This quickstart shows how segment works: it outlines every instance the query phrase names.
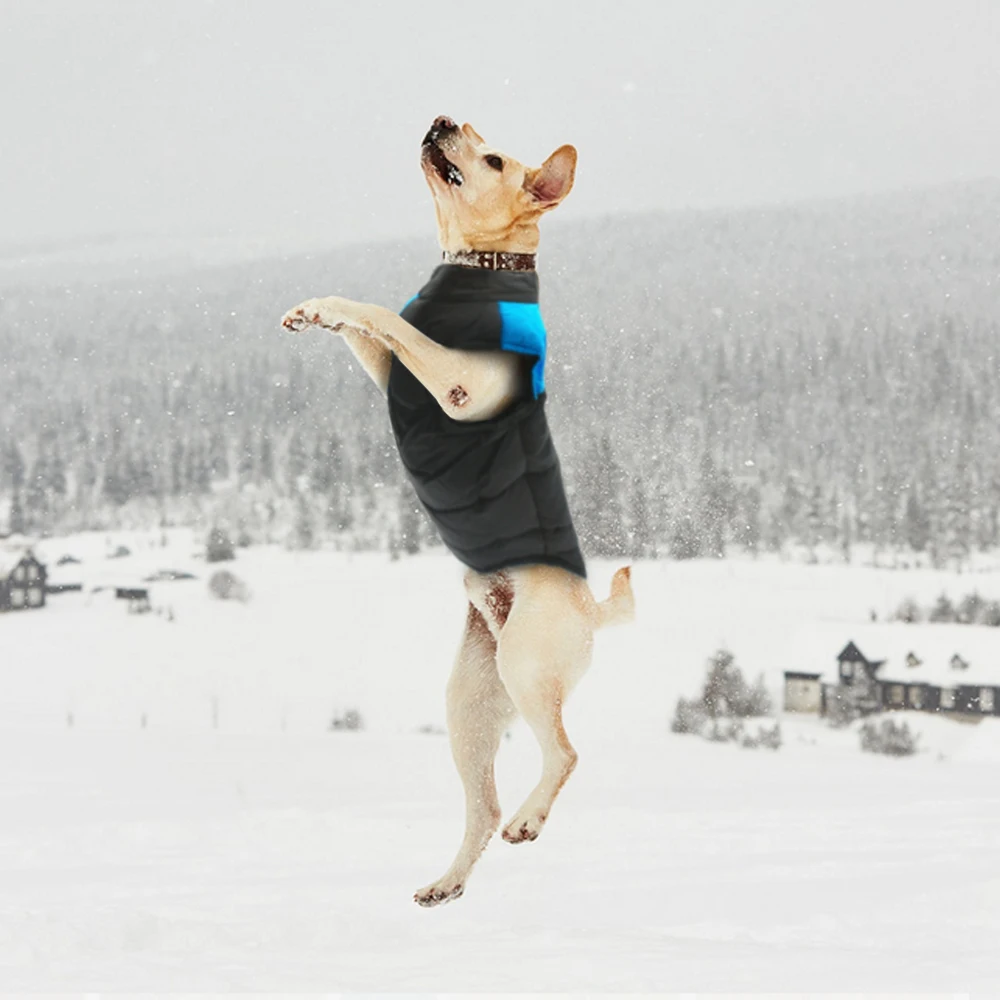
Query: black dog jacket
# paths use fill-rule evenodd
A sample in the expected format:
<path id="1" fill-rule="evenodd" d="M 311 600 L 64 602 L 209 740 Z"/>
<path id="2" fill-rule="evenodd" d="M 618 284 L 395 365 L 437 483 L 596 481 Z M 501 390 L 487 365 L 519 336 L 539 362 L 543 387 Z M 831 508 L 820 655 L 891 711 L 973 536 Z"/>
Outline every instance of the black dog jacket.
<path id="1" fill-rule="evenodd" d="M 520 564 L 539 563 L 560 566 L 583 577 L 587 574 L 566 498 L 558 459 L 545 416 L 544 371 L 546 336 L 538 305 L 538 275 L 534 272 L 494 271 L 443 263 L 400 315 L 429 338 L 446 347 L 467 350 L 512 351 L 525 356 L 525 366 L 530 365 L 530 390 L 499 417 L 481 421 L 458 421 L 447 416 L 433 396 L 394 355 L 387 389 L 390 419 L 402 462 L 419 498 L 436 525 L 444 542 L 459 560 L 483 574 Z"/>

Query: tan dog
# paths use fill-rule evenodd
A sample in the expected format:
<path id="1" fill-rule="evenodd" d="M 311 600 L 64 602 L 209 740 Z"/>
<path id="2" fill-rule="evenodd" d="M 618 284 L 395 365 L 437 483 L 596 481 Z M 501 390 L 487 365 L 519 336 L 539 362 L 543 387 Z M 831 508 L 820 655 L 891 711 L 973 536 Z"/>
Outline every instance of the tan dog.
<path id="1" fill-rule="evenodd" d="M 494 762 L 504 730 L 519 713 L 535 734 L 543 754 L 542 778 L 502 832 L 508 843 L 536 840 L 557 796 L 578 759 L 563 726 L 561 706 L 590 663 L 594 631 L 605 625 L 632 620 L 634 607 L 628 567 L 615 573 L 609 600 L 596 602 L 584 578 L 558 566 L 517 565 L 488 575 L 469 570 L 464 578 L 469 605 L 465 631 L 447 690 L 447 719 L 452 751 L 466 793 L 466 832 L 458 854 L 445 876 L 415 894 L 416 902 L 429 907 L 459 897 L 474 864 L 501 822 L 501 812 L 494 777 Z M 540 168 L 530 169 L 488 146 L 468 123 L 459 130 L 450 119 L 437 118 L 422 148 L 422 165 L 435 202 L 440 242 L 447 258 L 459 264 L 489 251 L 507 255 L 535 254 L 539 244 L 539 217 L 559 204 L 572 188 L 577 155 L 573 146 L 561 146 Z M 385 394 L 393 354 L 433 396 L 447 415 L 458 421 L 486 420 L 505 412 L 525 391 L 524 359 L 508 351 L 467 351 L 441 346 L 389 309 L 333 297 L 311 299 L 286 313 L 281 324 L 294 332 L 316 325 L 342 335 L 365 370 Z"/>

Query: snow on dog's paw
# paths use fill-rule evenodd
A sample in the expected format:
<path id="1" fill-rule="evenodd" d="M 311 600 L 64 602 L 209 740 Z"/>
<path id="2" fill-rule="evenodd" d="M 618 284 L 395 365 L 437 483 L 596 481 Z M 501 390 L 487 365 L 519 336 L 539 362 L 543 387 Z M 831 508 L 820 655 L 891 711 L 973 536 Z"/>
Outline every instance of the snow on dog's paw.
<path id="1" fill-rule="evenodd" d="M 281 324 L 285 329 L 294 332 L 300 332 L 310 326 L 319 326 L 336 332 L 343 328 L 344 323 L 326 315 L 322 300 L 316 299 L 311 299 L 288 311 L 282 319 Z"/>
<path id="2" fill-rule="evenodd" d="M 509 843 L 515 844 L 533 841 L 537 839 L 547 818 L 544 814 L 535 814 L 524 818 L 519 814 L 503 829 L 502 838 Z"/>
<path id="3" fill-rule="evenodd" d="M 414 899 L 417 904 L 424 907 L 432 907 L 446 903 L 461 897 L 464 891 L 464 884 L 450 884 L 442 882 L 427 887 L 415 893 Z"/>

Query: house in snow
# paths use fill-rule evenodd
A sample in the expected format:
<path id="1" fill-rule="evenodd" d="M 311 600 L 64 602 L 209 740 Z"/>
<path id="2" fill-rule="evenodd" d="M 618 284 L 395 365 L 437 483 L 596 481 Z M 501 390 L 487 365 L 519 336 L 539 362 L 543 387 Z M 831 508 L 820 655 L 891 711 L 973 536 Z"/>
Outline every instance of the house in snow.
<path id="1" fill-rule="evenodd" d="M 44 607 L 46 592 L 46 568 L 35 556 L 29 547 L 13 545 L 7 546 L 0 544 L 0 612 Z"/>
<path id="2" fill-rule="evenodd" d="M 1000 714 L 1000 637 L 995 630 L 983 627 L 945 624 L 911 625 L 896 623 L 864 629 L 864 638 L 849 642 L 823 669 L 785 670 L 785 711 L 826 713 L 835 699 L 853 705 L 863 714 L 906 709 L 951 714 L 969 718 Z M 860 645 L 878 656 L 865 655 Z"/>

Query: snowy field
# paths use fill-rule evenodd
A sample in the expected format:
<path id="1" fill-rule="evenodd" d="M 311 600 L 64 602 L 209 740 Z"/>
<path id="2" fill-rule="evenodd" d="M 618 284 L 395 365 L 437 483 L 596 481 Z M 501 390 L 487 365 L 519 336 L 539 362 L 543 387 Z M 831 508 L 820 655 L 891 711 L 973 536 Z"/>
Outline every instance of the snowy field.
<path id="1" fill-rule="evenodd" d="M 50 565 L 67 552 L 84 562 L 54 569 L 55 578 L 131 585 L 155 569 L 188 569 L 198 580 L 152 584 L 153 605 L 173 614 L 130 615 L 105 592 L 53 596 L 46 610 L 0 616 L 0 984 L 3 990 L 756 991 L 987 990 L 1000 980 L 1000 723 L 966 725 L 914 716 L 923 752 L 903 761 L 860 754 L 856 731 L 831 731 L 813 720 L 784 717 L 781 751 L 745 751 L 667 732 L 677 695 L 697 693 L 709 654 L 726 645 L 749 675 L 763 670 L 776 701 L 784 668 L 822 669 L 875 613 L 882 619 L 907 595 L 927 605 L 942 591 L 1000 596 L 1000 573 L 954 574 L 742 561 L 644 564 L 635 569 L 639 622 L 600 636 L 593 668 L 569 706 L 566 723 L 582 760 L 537 844 L 491 844 L 460 902 L 427 912 L 409 897 L 448 866 L 461 834 L 462 800 L 442 727 L 444 685 L 463 618 L 459 570 L 447 556 L 424 556 L 395 563 L 382 556 L 243 550 L 232 567 L 254 590 L 249 605 L 214 602 L 189 535 L 173 533 L 164 549 L 145 535 L 50 540 L 40 548 Z M 517 726 L 501 751 L 498 776 L 504 810 L 511 813 L 535 780 L 538 756 L 528 732 Z M 353 707 L 365 718 L 365 732 L 329 732 L 331 717 Z M 614 566 L 595 563 L 591 582 L 603 598 Z M 121 540 L 134 550 L 127 560 L 103 558 Z"/>

